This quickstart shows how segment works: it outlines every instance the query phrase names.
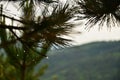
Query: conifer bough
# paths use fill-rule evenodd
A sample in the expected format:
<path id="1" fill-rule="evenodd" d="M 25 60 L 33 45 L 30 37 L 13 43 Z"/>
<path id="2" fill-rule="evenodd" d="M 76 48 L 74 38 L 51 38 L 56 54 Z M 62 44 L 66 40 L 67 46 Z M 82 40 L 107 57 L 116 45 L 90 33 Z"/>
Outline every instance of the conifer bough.
<path id="1" fill-rule="evenodd" d="M 79 13 L 84 15 L 85 16 L 78 18 L 81 19 L 86 19 L 84 18 L 88 19 L 88 26 L 92 26 L 96 24 L 97 23 L 99 23 L 102 27 L 105 21 L 108 27 L 112 26 L 112 25 L 117 23 L 117 20 L 119 23 L 120 19 L 120 0 L 79 0 L 78 2 L 77 0 L 78 6 L 79 4 L 80 9 Z"/>

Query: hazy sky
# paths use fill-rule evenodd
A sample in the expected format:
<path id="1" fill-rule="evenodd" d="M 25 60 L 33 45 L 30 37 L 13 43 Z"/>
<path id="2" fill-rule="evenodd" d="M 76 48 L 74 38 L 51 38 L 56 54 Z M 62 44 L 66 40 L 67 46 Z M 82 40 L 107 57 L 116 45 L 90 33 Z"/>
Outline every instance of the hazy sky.
<path id="1" fill-rule="evenodd" d="M 83 33 L 81 34 L 72 34 L 71 37 L 74 41 L 73 45 L 74 44 L 77 45 L 86 43 L 90 42 L 99 41 L 107 41 L 120 40 L 120 34 L 119 36 L 120 32 L 120 26 L 118 27 L 111 28 L 111 30 L 106 28 L 106 27 L 100 30 L 98 30 L 97 26 L 93 26 L 95 27 L 90 29 L 92 30 L 88 31 L 84 29 L 86 28 L 82 26 L 84 25 L 77 25 L 77 28 L 74 29 Z M 19 14 L 13 6 L 10 5 L 6 7 L 6 11 L 9 10 L 8 12 L 10 12 L 14 14 L 15 13 Z"/>
<path id="2" fill-rule="evenodd" d="M 78 30 L 82 32 L 83 33 L 79 34 L 75 35 L 77 34 L 70 35 L 73 37 L 71 38 L 75 40 L 74 44 L 76 45 L 81 44 L 92 42 L 99 41 L 113 41 L 120 40 L 120 27 L 114 27 L 110 29 L 111 28 L 107 28 L 105 25 L 103 29 L 99 30 L 97 26 L 95 26 L 89 30 L 89 31 L 85 29 L 86 28 L 81 25 L 78 25 L 80 26 L 76 26 L 78 27 L 74 30 Z"/>

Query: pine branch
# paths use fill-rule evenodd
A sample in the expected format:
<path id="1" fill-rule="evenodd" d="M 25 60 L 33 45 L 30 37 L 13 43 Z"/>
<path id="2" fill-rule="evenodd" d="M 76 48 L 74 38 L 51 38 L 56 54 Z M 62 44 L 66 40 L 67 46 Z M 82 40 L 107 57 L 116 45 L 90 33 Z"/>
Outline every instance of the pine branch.
<path id="1" fill-rule="evenodd" d="M 8 25 L 4 25 L 0 24 L 0 28 L 5 29 L 9 29 L 22 30 L 27 30 L 27 28 L 23 27 L 14 26 Z"/>
<path id="2" fill-rule="evenodd" d="M 2 16 L 6 18 L 19 22 L 25 24 L 29 24 L 27 22 L 17 19 L 16 19 L 12 17 L 10 17 L 6 15 L 2 14 L 2 15 L 0 13 L 0 16 Z"/>
<path id="3" fill-rule="evenodd" d="M 119 16 L 120 10 L 120 0 L 78 0 L 77 2 L 79 6 L 79 14 L 82 14 L 79 19 L 86 19 L 88 20 L 87 25 L 88 28 L 90 28 L 95 25 L 98 24 L 101 28 L 103 25 L 104 24 L 108 25 L 106 26 L 110 28 L 112 26 L 116 25 L 116 22 L 117 24 L 120 20 L 120 14 Z"/>

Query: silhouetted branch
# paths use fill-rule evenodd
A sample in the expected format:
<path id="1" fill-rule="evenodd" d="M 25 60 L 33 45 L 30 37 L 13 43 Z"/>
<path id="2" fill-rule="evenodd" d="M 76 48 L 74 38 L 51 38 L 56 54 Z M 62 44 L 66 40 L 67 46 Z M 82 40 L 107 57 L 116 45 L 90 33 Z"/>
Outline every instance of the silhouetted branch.
<path id="1" fill-rule="evenodd" d="M 28 28 L 22 27 L 15 26 L 7 25 L 0 25 L 0 28 L 5 29 L 11 29 L 22 30 L 26 30 Z"/>
<path id="2" fill-rule="evenodd" d="M 19 22 L 25 24 L 29 24 L 27 22 L 17 19 L 16 19 L 12 17 L 10 17 L 6 15 L 3 14 L 1 15 L 0 16 L 2 16 L 9 19 Z"/>
<path id="3" fill-rule="evenodd" d="M 80 16 L 79 20 L 80 19 L 86 19 L 88 20 L 87 24 L 88 28 L 90 28 L 95 25 L 98 24 L 99 24 L 100 28 L 101 27 L 105 24 L 110 28 L 112 26 L 116 25 L 116 22 L 117 24 L 120 20 L 120 13 L 119 15 L 120 11 L 120 0 L 78 0 L 77 2 L 79 6 L 79 14 L 81 14 L 85 16 Z"/>

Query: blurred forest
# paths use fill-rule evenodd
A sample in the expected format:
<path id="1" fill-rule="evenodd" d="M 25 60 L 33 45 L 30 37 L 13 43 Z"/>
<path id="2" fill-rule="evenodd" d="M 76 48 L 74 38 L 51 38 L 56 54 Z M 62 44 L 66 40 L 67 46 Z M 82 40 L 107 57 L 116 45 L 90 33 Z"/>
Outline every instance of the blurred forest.
<path id="1" fill-rule="evenodd" d="M 43 59 L 43 61 L 39 64 L 37 65 L 36 69 L 39 69 L 41 65 L 48 64 L 48 69 L 47 67 L 45 74 L 39 79 L 44 80 L 119 80 L 120 78 L 120 62 L 119 64 L 120 58 L 120 41 L 115 41 L 117 42 L 112 41 L 114 42 L 95 42 L 86 44 L 79 46 L 72 47 L 60 50 L 54 51 L 52 51 L 48 52 L 49 60 Z"/>

